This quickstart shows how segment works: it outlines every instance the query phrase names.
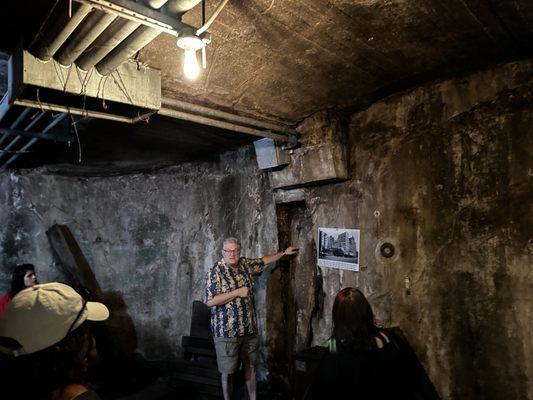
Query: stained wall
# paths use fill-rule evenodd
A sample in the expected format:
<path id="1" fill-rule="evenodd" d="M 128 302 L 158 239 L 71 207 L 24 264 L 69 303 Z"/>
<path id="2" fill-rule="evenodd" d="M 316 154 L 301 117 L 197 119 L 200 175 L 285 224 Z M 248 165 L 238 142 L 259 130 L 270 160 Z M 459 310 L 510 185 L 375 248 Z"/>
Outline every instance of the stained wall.
<path id="1" fill-rule="evenodd" d="M 148 173 L 106 177 L 78 177 L 66 176 L 43 169 L 0 174 L 0 241 L 1 245 L 0 292 L 9 290 L 9 265 L 18 262 L 30 262 L 36 265 L 41 282 L 64 279 L 53 257 L 45 231 L 54 224 L 64 224 L 69 227 L 92 268 L 112 309 L 110 323 L 121 338 L 116 342 L 127 351 L 136 351 L 150 360 L 169 359 L 181 356 L 181 336 L 189 334 L 192 302 L 204 299 L 205 277 L 208 268 L 220 258 L 220 247 L 225 236 L 236 236 L 242 240 L 243 254 L 252 257 L 277 252 L 277 238 L 272 194 L 269 189 L 267 176 L 258 169 L 249 149 L 223 156 L 218 163 L 189 164 Z M 260 304 L 264 302 L 264 284 L 267 273 L 258 280 L 259 289 L 257 295 Z M 264 315 L 259 308 L 260 329 L 264 329 Z"/>
<path id="2" fill-rule="evenodd" d="M 368 296 L 376 312 L 378 322 L 386 326 L 399 325 L 407 334 L 442 396 L 448 399 L 525 399 L 533 397 L 533 343 L 530 332 L 533 328 L 533 274 L 531 268 L 533 252 L 533 184 L 533 63 L 517 61 L 469 76 L 428 85 L 390 97 L 346 118 L 327 111 L 307 118 L 300 128 L 309 145 L 324 140 L 346 141 L 351 178 L 346 182 L 296 190 L 277 195 L 277 201 L 304 200 L 310 213 L 315 234 L 318 227 L 353 227 L 361 230 L 361 271 L 353 272 L 319 268 L 320 284 L 301 287 L 316 304 L 305 312 L 311 323 L 313 344 L 324 344 L 331 331 L 330 312 L 335 294 L 344 286 L 357 286 Z M 382 257 L 378 249 L 385 241 L 394 244 L 396 253 L 392 258 Z M 310 168 L 321 168 L 310 161 Z M 293 288 L 300 287 L 295 279 Z"/>
<path id="3" fill-rule="evenodd" d="M 228 234 L 240 236 L 247 255 L 262 255 L 278 250 L 278 207 L 296 202 L 299 229 L 291 228 L 306 262 L 293 262 L 285 267 L 294 269 L 278 290 L 274 284 L 281 272 L 266 273 L 259 278 L 258 305 L 262 343 L 261 378 L 266 378 L 268 351 L 264 343 L 281 343 L 276 336 L 289 334 L 269 314 L 269 304 L 283 298 L 290 302 L 293 334 L 287 353 L 312 345 L 323 345 L 331 332 L 330 312 L 335 293 L 344 286 L 358 286 L 369 297 L 381 325 L 401 325 L 444 399 L 533 399 L 533 345 L 530 333 L 533 329 L 532 227 L 533 63 L 526 61 L 503 65 L 469 76 L 431 84 L 392 96 L 350 116 L 325 111 L 310 117 L 300 125 L 304 146 L 329 140 L 344 148 L 351 178 L 344 182 L 275 192 L 270 187 L 268 173 L 258 171 L 252 151 L 246 150 L 227 155 L 217 163 L 188 164 L 159 171 L 114 177 L 72 178 L 41 169 L 0 174 L 0 242 L 2 246 L 1 289 L 7 290 L 6 265 L 17 260 L 37 263 L 43 281 L 58 278 L 44 231 L 55 222 L 69 225 L 105 290 L 122 298 L 136 335 L 134 346 L 149 359 L 178 355 L 181 335 L 188 333 L 191 302 L 203 296 L 203 280 L 208 266 L 215 261 L 222 238 Z M 353 227 L 361 229 L 361 269 L 358 273 L 316 267 L 313 262 L 317 227 Z M 396 256 L 387 260 L 378 253 L 379 246 L 386 241 L 395 245 Z M 290 299 L 280 292 L 289 287 Z"/>

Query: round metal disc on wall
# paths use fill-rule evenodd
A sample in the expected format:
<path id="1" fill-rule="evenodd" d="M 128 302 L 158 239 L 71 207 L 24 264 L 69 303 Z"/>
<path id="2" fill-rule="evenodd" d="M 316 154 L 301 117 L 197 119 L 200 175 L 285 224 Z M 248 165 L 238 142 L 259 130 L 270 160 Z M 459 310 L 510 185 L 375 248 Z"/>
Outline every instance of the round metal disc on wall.
<path id="1" fill-rule="evenodd" d="M 387 238 L 382 238 L 377 244 L 375 250 L 375 256 L 377 261 L 384 263 L 391 263 L 397 260 L 399 256 L 399 250 L 393 239 Z"/>
<path id="2" fill-rule="evenodd" d="M 391 258 L 394 256 L 395 252 L 395 248 L 393 244 L 389 242 L 384 242 L 380 247 L 380 252 L 381 256 L 387 258 Z"/>

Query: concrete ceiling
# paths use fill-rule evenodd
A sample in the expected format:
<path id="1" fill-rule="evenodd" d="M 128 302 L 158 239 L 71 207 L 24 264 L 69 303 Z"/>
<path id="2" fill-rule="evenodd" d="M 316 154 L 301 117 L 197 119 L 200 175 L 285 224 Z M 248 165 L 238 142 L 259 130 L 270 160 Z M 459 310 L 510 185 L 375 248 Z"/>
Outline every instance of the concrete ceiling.
<path id="1" fill-rule="evenodd" d="M 208 66 L 198 80 L 191 82 L 185 79 L 181 70 L 181 53 L 176 46 L 174 37 L 163 33 L 140 52 L 138 60 L 162 71 L 162 96 L 184 100 L 262 119 L 269 119 L 293 125 L 314 112 L 331 108 L 353 111 L 389 94 L 429 81 L 465 73 L 510 59 L 533 56 L 533 2 L 529 0 L 277 0 L 230 0 L 210 29 L 212 41 L 207 50 Z M 54 2 L 45 0 L 6 0 L 0 23 L 0 51 L 10 52 L 22 37 L 27 43 L 35 33 L 46 11 Z M 145 139 L 159 129 L 169 129 L 169 121 L 156 120 L 146 132 L 139 128 L 134 130 Z M 200 6 L 183 16 L 183 22 L 200 27 Z M 241 136 L 233 143 L 234 136 L 226 133 L 227 146 L 219 146 L 215 139 L 213 149 L 227 149 L 248 142 Z M 188 143 L 180 147 L 188 155 L 200 152 L 202 144 Z M 208 0 L 207 15 L 211 14 L 219 2 Z M 178 130 L 185 133 L 186 126 L 182 122 Z M 162 139 L 154 134 L 153 141 Z"/>
<path id="2" fill-rule="evenodd" d="M 283 0 L 231 0 L 210 29 L 214 41 L 208 49 L 208 69 L 194 84 L 184 79 L 179 68 L 181 54 L 175 50 L 174 38 L 164 33 L 141 52 L 141 60 L 162 71 L 163 93 L 167 96 L 213 104 L 237 111 L 294 123 L 317 111 L 327 108 L 355 108 L 396 91 L 430 80 L 475 69 L 506 59 L 533 54 L 533 2 L 529 0 Z M 200 19 L 199 10 L 195 9 L 184 16 L 184 22 L 198 26 Z M 207 14 L 218 3 L 210 1 Z"/>

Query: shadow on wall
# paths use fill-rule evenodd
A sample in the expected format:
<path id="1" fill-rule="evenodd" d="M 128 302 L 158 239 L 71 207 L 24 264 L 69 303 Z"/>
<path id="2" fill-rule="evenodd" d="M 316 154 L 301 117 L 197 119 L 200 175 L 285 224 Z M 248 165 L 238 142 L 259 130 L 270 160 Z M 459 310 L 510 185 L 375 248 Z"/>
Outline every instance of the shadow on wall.
<path id="1" fill-rule="evenodd" d="M 102 292 L 100 285 L 96 278 L 94 273 L 72 233 L 66 225 L 53 225 L 47 232 L 47 236 L 51 245 L 55 261 L 68 284 L 76 289 L 85 298 L 105 303 L 110 311 L 110 317 L 105 323 L 93 324 L 92 329 L 96 341 L 101 363 L 95 370 L 93 381 L 98 388 L 99 393 L 106 398 L 113 398 L 126 394 L 135 392 L 152 383 L 158 374 L 157 370 L 152 366 L 136 351 L 138 344 L 137 333 L 121 292 L 116 291 Z"/>

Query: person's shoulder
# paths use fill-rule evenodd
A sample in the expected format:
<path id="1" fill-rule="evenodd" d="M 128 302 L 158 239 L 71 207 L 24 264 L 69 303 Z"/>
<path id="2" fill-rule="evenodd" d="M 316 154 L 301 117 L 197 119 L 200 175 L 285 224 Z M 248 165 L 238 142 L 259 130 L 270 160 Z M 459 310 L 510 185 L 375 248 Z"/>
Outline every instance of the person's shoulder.
<path id="1" fill-rule="evenodd" d="M 75 383 L 72 383 L 63 388 L 59 397 L 59 400 L 101 400 L 100 396 L 95 392 L 89 389 L 83 385 Z"/>
<path id="2" fill-rule="evenodd" d="M 84 392 L 73 398 L 72 400 L 101 400 L 101 397 L 95 392 L 91 390 L 88 390 Z"/>
<path id="3" fill-rule="evenodd" d="M 222 261 L 217 261 L 209 268 L 208 273 L 216 272 L 220 271 L 222 265 Z"/>
<path id="4" fill-rule="evenodd" d="M 396 326 L 396 327 L 385 328 L 381 328 L 380 330 L 381 334 L 387 337 L 392 344 L 399 345 L 408 344 L 408 341 L 404 333 L 401 329 L 401 328 Z"/>
<path id="5" fill-rule="evenodd" d="M 404 355 L 412 350 L 409 342 L 403 332 L 399 327 L 393 327 L 391 328 L 381 328 L 378 335 L 376 337 L 376 343 L 379 353 L 383 354 L 400 355 Z"/>

